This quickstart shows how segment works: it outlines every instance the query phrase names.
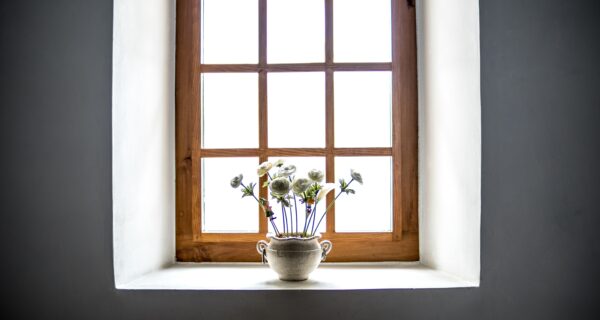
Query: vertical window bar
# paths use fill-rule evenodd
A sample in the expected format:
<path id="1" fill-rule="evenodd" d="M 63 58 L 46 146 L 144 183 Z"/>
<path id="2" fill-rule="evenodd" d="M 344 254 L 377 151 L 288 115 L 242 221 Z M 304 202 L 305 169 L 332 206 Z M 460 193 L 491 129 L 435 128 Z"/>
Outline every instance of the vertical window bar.
<path id="1" fill-rule="evenodd" d="M 268 146 L 268 129 L 267 86 L 267 75 L 264 68 L 267 61 L 267 0 L 259 0 L 259 71 L 259 145 L 259 160 L 261 163 L 268 160 L 267 150 Z M 268 223 L 259 205 L 259 233 L 264 234 L 268 232 Z M 268 190 L 261 187 L 267 179 L 267 175 L 265 175 L 259 179 L 258 190 L 259 188 L 259 196 L 262 198 L 268 199 Z"/>
<path id="2" fill-rule="evenodd" d="M 392 222 L 393 240 L 402 240 L 402 202 L 401 167 L 402 163 L 401 144 L 401 124 L 400 88 L 401 82 L 400 75 L 401 67 L 400 60 L 401 56 L 400 25 L 398 21 L 400 6 L 397 0 L 391 0 L 392 38 L 392 135 L 393 191 L 393 218 Z"/>
<path id="3" fill-rule="evenodd" d="M 334 148 L 334 95 L 333 70 L 331 66 L 333 62 L 333 0 L 325 0 L 325 53 L 327 69 L 326 72 L 326 145 L 327 152 L 326 161 L 326 181 L 330 181 L 335 182 L 335 161 L 333 152 Z M 326 233 L 335 233 L 335 206 L 332 206 L 326 217 Z M 327 196 L 327 206 L 334 201 L 334 191 Z"/>

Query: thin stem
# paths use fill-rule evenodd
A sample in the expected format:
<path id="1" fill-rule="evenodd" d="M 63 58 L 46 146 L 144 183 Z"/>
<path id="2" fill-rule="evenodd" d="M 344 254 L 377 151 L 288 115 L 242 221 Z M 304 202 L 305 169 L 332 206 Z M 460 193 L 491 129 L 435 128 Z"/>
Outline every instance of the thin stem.
<path id="1" fill-rule="evenodd" d="M 322 215 L 318 223 L 317 224 L 316 229 L 314 227 L 312 230 L 312 235 L 314 235 L 315 230 L 318 228 L 323 219 L 326 215 L 329 209 L 333 206 L 335 202 L 338 198 L 344 191 L 346 189 L 342 189 L 344 190 L 341 190 L 331 203 L 328 206 Z M 351 179 L 346 186 L 346 188 L 355 180 L 353 179 Z"/>
<path id="2" fill-rule="evenodd" d="M 295 221 L 296 227 L 296 234 L 298 231 L 298 217 L 297 204 L 296 197 L 294 194 L 294 206 L 296 222 Z"/>
<path id="3" fill-rule="evenodd" d="M 312 230 L 314 230 L 314 227 L 316 218 L 316 208 L 317 202 L 315 202 L 315 205 L 312 211 L 312 222 L 311 233 L 312 234 L 314 234 L 314 231 L 313 232 Z"/>
<path id="4" fill-rule="evenodd" d="M 260 203 L 259 199 L 255 196 L 253 192 L 251 194 L 258 203 L 260 204 Z M 240 182 L 240 185 L 245 188 L 247 187 L 244 185 L 244 184 Z"/>
<path id="5" fill-rule="evenodd" d="M 313 209 L 313 216 L 312 223 L 314 229 L 314 225 L 316 218 L 317 212 L 317 208 L 318 202 L 315 202 Z"/>
<path id="6" fill-rule="evenodd" d="M 275 230 L 276 236 L 279 236 L 280 234 L 278 228 L 277 229 L 276 225 L 273 220 L 275 219 L 270 219 L 270 221 L 272 225 L 274 232 Z"/>
<path id="7" fill-rule="evenodd" d="M 340 191 L 340 192 L 335 198 L 333 202 L 328 206 L 322 215 L 319 221 L 316 226 L 316 228 L 315 229 L 314 225 L 313 223 L 312 233 L 310 234 L 314 235 L 315 231 L 319 229 L 318 228 L 323 219 L 326 215 L 328 211 L 333 205 L 337 199 L 342 193 L 344 191 Z"/>
<path id="8" fill-rule="evenodd" d="M 303 233 L 306 234 L 308 231 L 310 224 L 312 216 L 312 212 L 311 207 L 308 203 L 304 203 L 306 204 L 306 211 L 305 224 Z"/>
<path id="9" fill-rule="evenodd" d="M 306 232 L 306 228 L 309 215 L 309 212 L 308 205 L 305 201 L 305 220 L 303 230 L 303 234 L 307 233 Z"/>
<path id="10" fill-rule="evenodd" d="M 253 197 L 257 202 L 265 214 L 267 213 L 267 212 L 266 208 L 262 205 L 258 198 L 255 196 L 253 192 L 251 194 Z M 273 222 L 273 219 L 270 219 L 271 222 L 273 226 L 277 236 L 280 234 L 278 230 Z M 245 188 L 247 187 L 242 183 L 240 183 L 241 186 Z"/>
<path id="11" fill-rule="evenodd" d="M 296 217 L 296 234 L 298 231 L 298 219 L 297 202 L 296 195 L 292 192 L 294 199 L 295 219 Z M 290 177 L 288 177 L 291 183 L 292 179 L 291 177 Z"/>
<path id="12" fill-rule="evenodd" d="M 295 223 L 294 222 L 292 209 L 293 208 L 289 207 L 289 214 L 291 229 L 290 227 L 290 232 L 293 233 L 295 228 L 293 227 L 295 227 Z"/>
<path id="13" fill-rule="evenodd" d="M 283 232 L 286 233 L 287 231 L 287 219 L 284 208 L 283 203 L 281 206 L 282 211 L 282 215 L 283 219 L 282 220 L 283 228 Z"/>

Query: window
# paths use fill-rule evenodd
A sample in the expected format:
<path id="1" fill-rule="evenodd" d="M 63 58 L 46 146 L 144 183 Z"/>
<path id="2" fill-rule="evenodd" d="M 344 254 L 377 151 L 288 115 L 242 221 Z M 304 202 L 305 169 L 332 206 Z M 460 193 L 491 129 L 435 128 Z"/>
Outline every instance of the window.
<path id="1" fill-rule="evenodd" d="M 226 185 L 231 173 L 221 177 L 214 168 L 231 167 L 253 170 L 260 162 L 275 158 L 293 157 L 299 168 L 321 163 L 328 182 L 335 182 L 353 163 L 365 168 L 381 168 L 369 176 L 365 170 L 364 177 L 382 182 L 363 188 L 365 195 L 378 193 L 389 194 L 389 205 L 368 214 L 374 217 L 373 223 L 355 224 L 359 214 L 339 201 L 327 215 L 323 237 L 332 241 L 335 247 L 327 261 L 367 261 L 418 260 L 417 189 L 417 106 L 415 10 L 408 0 L 361 1 L 343 0 L 181 0 L 177 2 L 176 79 L 176 229 L 177 261 L 259 261 L 254 244 L 268 232 L 267 221 L 255 203 L 240 200 L 228 206 L 226 214 L 238 217 L 233 224 L 212 218 L 223 206 L 217 198 L 225 192 L 240 196 L 231 189 L 218 190 L 217 184 Z M 275 133 L 282 130 L 303 130 L 295 126 L 310 123 L 310 139 L 293 139 L 293 144 Z M 364 123 L 352 132 L 343 130 L 346 123 Z M 282 120 L 292 112 L 300 121 L 286 123 Z M 267 197 L 266 190 L 260 188 L 261 196 Z M 307 108 L 309 112 L 298 112 L 300 107 Z M 310 112 L 310 118 L 301 118 Z"/>

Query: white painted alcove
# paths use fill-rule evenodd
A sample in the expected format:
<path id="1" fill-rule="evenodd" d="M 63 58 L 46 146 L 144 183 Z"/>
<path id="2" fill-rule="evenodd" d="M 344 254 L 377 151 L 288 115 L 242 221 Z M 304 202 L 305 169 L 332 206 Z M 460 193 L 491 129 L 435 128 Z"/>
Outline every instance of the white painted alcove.
<path id="1" fill-rule="evenodd" d="M 255 264 L 215 263 L 189 264 L 175 263 L 174 67 L 175 47 L 175 0 L 114 0 L 113 63 L 113 243 L 115 285 L 120 289 L 355 289 L 471 287 L 479 285 L 480 265 L 480 220 L 481 152 L 479 28 L 478 0 L 451 1 L 441 0 L 417 0 L 418 57 L 419 65 L 419 104 L 420 262 L 406 263 L 363 263 L 323 265 L 312 274 L 309 281 L 298 283 L 280 282 L 266 266 Z"/>

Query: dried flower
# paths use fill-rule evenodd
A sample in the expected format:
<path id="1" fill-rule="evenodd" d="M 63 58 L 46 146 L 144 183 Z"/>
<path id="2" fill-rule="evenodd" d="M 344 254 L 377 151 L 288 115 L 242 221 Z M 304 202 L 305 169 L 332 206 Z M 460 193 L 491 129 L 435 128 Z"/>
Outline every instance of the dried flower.
<path id="1" fill-rule="evenodd" d="M 321 182 L 323 179 L 324 175 L 322 171 L 315 169 L 313 169 L 308 172 L 308 176 L 312 181 L 317 182 Z"/>
<path id="2" fill-rule="evenodd" d="M 363 182 L 361 174 L 353 169 L 351 169 L 351 175 L 352 179 L 353 179 L 361 184 L 363 184 Z"/>
<path id="3" fill-rule="evenodd" d="M 230 184 L 233 189 L 237 188 L 241 185 L 243 177 L 243 176 L 244 175 L 240 174 L 231 179 Z"/>
<path id="4" fill-rule="evenodd" d="M 287 177 L 291 175 L 296 172 L 296 166 L 294 165 L 288 165 L 283 167 L 279 170 L 278 175 L 280 177 Z"/>
<path id="5" fill-rule="evenodd" d="M 267 173 L 273 166 L 274 165 L 267 161 L 262 163 L 261 163 L 257 169 L 257 173 L 259 177 L 261 177 Z"/>
<path id="6" fill-rule="evenodd" d="M 304 178 L 297 178 L 293 180 L 291 187 L 294 193 L 299 194 L 301 194 L 306 191 L 309 187 L 311 183 L 312 182 L 308 179 Z"/>
<path id="7" fill-rule="evenodd" d="M 290 184 L 289 180 L 283 177 L 273 179 L 270 184 L 269 187 L 273 195 L 278 196 L 282 196 L 286 194 L 290 191 Z"/>
<path id="8" fill-rule="evenodd" d="M 322 187 L 320 191 L 318 193 L 316 199 L 317 202 L 321 201 L 322 199 L 326 197 L 326 196 L 330 191 L 334 190 L 336 185 L 333 183 L 325 183 Z"/>

